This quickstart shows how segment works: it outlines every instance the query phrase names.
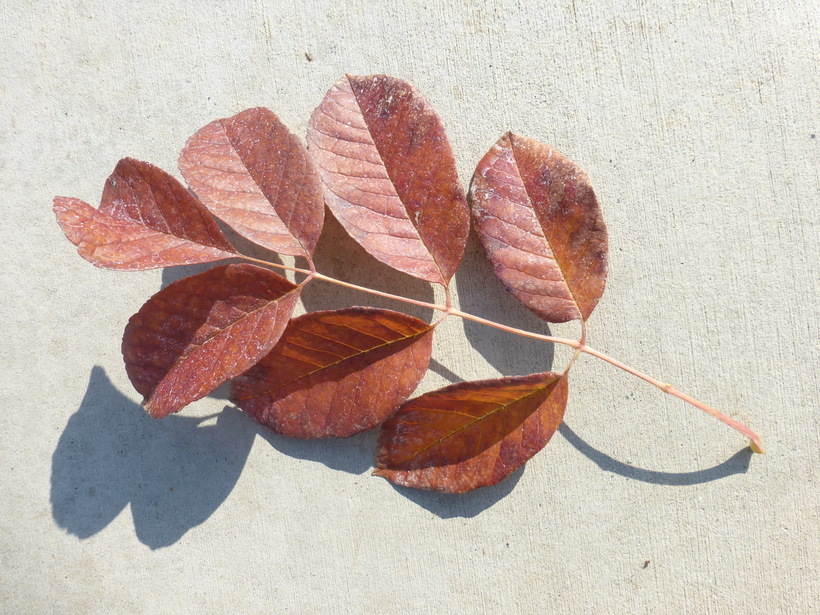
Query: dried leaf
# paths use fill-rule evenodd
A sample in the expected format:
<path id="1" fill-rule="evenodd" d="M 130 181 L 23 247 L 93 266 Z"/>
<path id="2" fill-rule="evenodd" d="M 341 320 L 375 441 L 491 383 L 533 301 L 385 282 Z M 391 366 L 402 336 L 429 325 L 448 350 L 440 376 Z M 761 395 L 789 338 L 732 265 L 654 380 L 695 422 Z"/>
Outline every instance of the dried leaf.
<path id="1" fill-rule="evenodd" d="M 55 197 L 53 208 L 59 224 L 69 240 L 78 246 L 79 255 L 99 267 L 132 271 L 209 262 L 233 257 L 237 254 L 206 209 L 174 178 L 162 170 L 148 163 L 126 158 L 120 161 L 106 183 L 100 208 L 96 210 L 84 201 L 68 197 Z"/>
<path id="2" fill-rule="evenodd" d="M 463 255 L 469 228 L 469 214 L 463 190 L 457 176 L 453 155 L 440 118 L 416 89 L 402 80 L 381 75 L 363 77 L 348 75 L 336 83 L 313 114 L 308 126 L 308 147 L 316 160 L 326 188 L 326 200 L 331 210 L 352 237 L 377 259 L 394 268 L 427 281 L 447 285 Z"/>
<path id="3" fill-rule="evenodd" d="M 172 283 L 149 299 L 130 320 L 124 332 L 122 349 L 128 375 L 136 390 L 144 396 L 143 404 L 153 418 L 163 417 L 208 394 L 223 382 L 244 372 L 269 352 L 279 339 L 295 307 L 301 288 L 267 269 L 247 264 L 232 264 L 217 267 Z"/>
<path id="4" fill-rule="evenodd" d="M 299 438 L 346 437 L 374 427 L 386 419 L 414 391 L 427 369 L 432 351 L 432 327 L 419 319 L 390 310 L 355 307 L 334 311 L 313 312 L 293 319 L 272 351 L 246 373 L 233 381 L 232 399 L 253 418 L 278 433 Z"/>
<path id="5" fill-rule="evenodd" d="M 273 112 L 263 108 L 252 108 L 231 117 L 214 121 L 197 131 L 188 141 L 179 158 L 179 168 L 190 187 L 210 210 L 240 234 L 261 246 L 280 253 L 311 258 L 321 231 L 324 213 L 323 188 L 314 163 L 301 141 L 284 126 Z"/>
<path id="6" fill-rule="evenodd" d="M 508 133 L 495 144 L 479 163 L 472 181 L 470 199 L 478 233 L 499 278 L 514 295 L 540 317 L 550 322 L 564 322 L 575 319 L 587 320 L 604 291 L 607 271 L 607 232 L 597 201 L 586 174 L 574 163 L 553 149 L 532 139 Z"/>
<path id="7" fill-rule="evenodd" d="M 567 399 L 567 378 L 551 372 L 455 384 L 408 401 L 382 426 L 375 474 L 386 478 L 399 485 L 455 493 L 461 493 L 480 487 L 496 484 L 522 465 L 545 446 L 562 421 Z"/>

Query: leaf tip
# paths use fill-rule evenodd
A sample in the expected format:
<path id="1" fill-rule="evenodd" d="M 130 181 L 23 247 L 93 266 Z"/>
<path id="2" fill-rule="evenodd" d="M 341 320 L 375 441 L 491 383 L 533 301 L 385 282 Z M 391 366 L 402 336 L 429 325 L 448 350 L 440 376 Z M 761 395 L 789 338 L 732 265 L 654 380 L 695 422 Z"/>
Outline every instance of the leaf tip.
<path id="1" fill-rule="evenodd" d="M 762 444 L 762 440 L 759 436 L 755 439 L 750 440 L 750 448 L 753 453 L 760 454 L 766 454 Z"/>
<path id="2" fill-rule="evenodd" d="M 52 200 L 52 210 L 58 217 L 71 208 L 74 203 L 81 203 L 89 207 L 91 206 L 86 203 L 73 197 L 59 196 L 55 196 Z"/>

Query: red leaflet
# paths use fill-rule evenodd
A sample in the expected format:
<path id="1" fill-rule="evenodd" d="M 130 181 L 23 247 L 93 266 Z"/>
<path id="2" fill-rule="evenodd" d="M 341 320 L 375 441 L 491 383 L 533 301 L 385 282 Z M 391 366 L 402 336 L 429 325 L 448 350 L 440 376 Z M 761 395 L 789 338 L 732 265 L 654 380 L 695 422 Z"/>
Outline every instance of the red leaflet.
<path id="1" fill-rule="evenodd" d="M 455 384 L 408 401 L 382 426 L 375 474 L 386 478 L 399 485 L 455 493 L 461 493 L 480 487 L 496 484 L 522 465 L 545 446 L 563 419 L 567 397 L 567 378 L 551 372 Z"/>
<path id="2" fill-rule="evenodd" d="M 604 291 L 607 269 L 607 237 L 606 228 L 587 175 L 575 164 L 553 149 L 532 139 L 508 133 L 497 142 L 479 163 L 472 181 L 470 200 L 479 235 L 498 276 L 513 294 L 540 317 L 550 322 L 564 322 L 575 319 L 587 320 Z"/>
<path id="3" fill-rule="evenodd" d="M 55 197 L 53 208 L 58 222 L 69 240 L 76 245 L 81 256 L 98 267 L 125 270 L 140 270 L 208 262 L 232 257 L 237 254 L 206 209 L 174 178 L 160 169 L 148 163 L 127 158 L 120 161 L 106 183 L 100 208 L 96 210 L 82 200 L 66 197 Z"/>
<path id="4" fill-rule="evenodd" d="M 179 157 L 179 168 L 191 188 L 212 212 L 246 238 L 270 250 L 289 255 L 311 257 L 322 228 L 324 213 L 323 189 L 313 161 L 300 140 L 287 129 L 270 110 L 254 107 L 229 118 L 214 121 L 202 128 L 189 139 Z"/>
<path id="5" fill-rule="evenodd" d="M 300 288 L 269 270 L 246 263 L 220 266 L 173 283 L 150 298 L 130 320 L 124 332 L 122 349 L 128 375 L 133 385 L 144 397 L 143 405 L 153 418 L 163 417 L 208 394 L 223 382 L 244 372 L 270 351 L 280 337 L 297 302 Z"/>
<path id="6" fill-rule="evenodd" d="M 316 161 L 326 188 L 326 199 L 331 210 L 352 237 L 377 259 L 401 271 L 431 282 L 447 285 L 462 258 L 469 229 L 469 214 L 463 190 L 457 176 L 454 159 L 440 119 L 417 90 L 404 81 L 382 75 L 362 77 L 348 75 L 336 83 L 313 114 L 308 126 L 308 146 Z"/>
<path id="7" fill-rule="evenodd" d="M 427 369 L 432 351 L 432 327 L 419 319 L 390 310 L 355 307 L 334 311 L 313 312 L 292 320 L 276 346 L 261 362 L 233 381 L 232 400 L 254 419 L 278 433 L 300 438 L 346 437 L 376 426 L 391 414 L 414 391 Z"/>

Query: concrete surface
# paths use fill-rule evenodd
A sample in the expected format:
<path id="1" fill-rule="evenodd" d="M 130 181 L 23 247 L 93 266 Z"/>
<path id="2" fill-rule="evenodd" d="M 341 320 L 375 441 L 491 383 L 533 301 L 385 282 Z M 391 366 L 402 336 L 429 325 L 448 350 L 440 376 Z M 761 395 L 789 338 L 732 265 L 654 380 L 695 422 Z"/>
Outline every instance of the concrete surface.
<path id="1" fill-rule="evenodd" d="M 675 2 L 507 1 L 129 2 L 0 2 L 0 190 L 2 194 L 2 404 L 4 420 L 0 436 L 0 611 L 7 613 L 820 613 L 818 573 L 818 138 L 818 9 L 812 0 Z M 552 144 L 584 167 L 592 177 L 611 233 L 611 259 L 608 289 L 590 324 L 590 343 L 745 421 L 763 435 L 769 455 L 751 457 L 742 437 L 704 415 L 591 358 L 574 368 L 566 424 L 542 454 L 503 484 L 459 498 L 409 491 L 370 476 L 374 435 L 326 443 L 297 442 L 264 433 L 217 394 L 164 421 L 148 420 L 124 374 L 119 351 L 122 327 L 144 300 L 181 272 L 118 273 L 95 269 L 77 256 L 52 219 L 50 200 L 58 193 L 98 203 L 105 179 L 121 156 L 136 156 L 176 173 L 176 158 L 187 137 L 208 122 L 256 105 L 269 106 L 299 135 L 324 93 L 344 72 L 393 74 L 417 84 L 440 113 L 449 131 L 462 179 L 466 184 L 478 159 L 505 130 L 512 130 Z M 565 351 L 450 321 L 437 337 L 434 368 L 421 387 L 563 366 Z M 456 282 L 462 308 L 524 328 L 547 329 L 502 290 L 473 240 Z M 319 256 L 320 270 L 430 299 L 431 289 L 373 264 L 331 223 Z M 318 285 L 304 297 L 307 309 L 362 303 L 364 296 Z M 572 335 L 573 325 L 551 330 Z"/>

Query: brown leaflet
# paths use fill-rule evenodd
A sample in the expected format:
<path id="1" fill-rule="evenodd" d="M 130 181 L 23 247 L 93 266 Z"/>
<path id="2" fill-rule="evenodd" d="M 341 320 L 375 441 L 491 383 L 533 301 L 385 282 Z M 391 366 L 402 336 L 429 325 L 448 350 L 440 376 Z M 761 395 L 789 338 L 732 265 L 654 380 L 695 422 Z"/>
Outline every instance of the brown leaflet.
<path id="1" fill-rule="evenodd" d="M 564 322 L 575 319 L 587 320 L 604 291 L 607 272 L 607 230 L 587 175 L 574 163 L 553 149 L 532 139 L 508 133 L 497 142 L 478 164 L 470 190 L 470 200 L 478 233 L 499 278 L 515 296 L 540 317 L 550 322 Z"/>
<path id="2" fill-rule="evenodd" d="M 430 105 L 414 87 L 401 80 L 382 75 L 364 77 L 347 75 L 332 87 L 311 117 L 307 134 L 308 146 L 316 161 L 326 189 L 326 200 L 331 210 L 352 237 L 377 259 L 394 268 L 427 281 L 447 285 L 462 258 L 469 229 L 469 212 L 464 193 L 457 175 L 454 158 L 441 121 Z"/>
<path id="3" fill-rule="evenodd" d="M 232 264 L 217 267 L 172 283 L 149 299 L 129 321 L 123 336 L 122 350 L 128 375 L 136 390 L 144 396 L 143 405 L 153 418 L 163 417 L 208 394 L 223 382 L 244 372 L 269 352 L 279 339 L 295 307 L 301 288 L 269 270 L 249 264 Z"/>
<path id="4" fill-rule="evenodd" d="M 105 186 L 100 207 L 96 210 L 84 201 L 67 197 L 54 198 L 53 210 L 59 224 L 69 240 L 76 245 L 81 256 L 98 267 L 132 271 L 209 262 L 233 257 L 237 254 L 207 210 L 174 178 L 162 170 L 148 163 L 127 158 L 120 160 Z"/>
<path id="5" fill-rule="evenodd" d="M 375 473 L 399 485 L 459 494 L 480 487 L 496 484 L 522 465 L 545 446 L 562 421 L 567 399 L 567 378 L 551 372 L 455 384 L 408 401 L 382 426 Z"/>
<path id="6" fill-rule="evenodd" d="M 272 111 L 262 108 L 252 108 L 231 117 L 212 122 L 195 133 L 188 141 L 180 154 L 179 169 L 191 188 L 209 209 L 241 235 L 261 246 L 280 253 L 311 258 L 322 228 L 324 213 L 323 189 L 315 164 L 300 140 L 287 129 Z"/>
<path id="7" fill-rule="evenodd" d="M 232 382 L 232 400 L 254 419 L 278 433 L 299 438 L 346 437 L 374 427 L 386 419 L 415 389 L 427 370 L 432 350 L 432 326 L 416 318 L 384 309 L 354 307 L 335 311 L 313 312 L 293 319 L 272 351 L 249 371 Z"/>

